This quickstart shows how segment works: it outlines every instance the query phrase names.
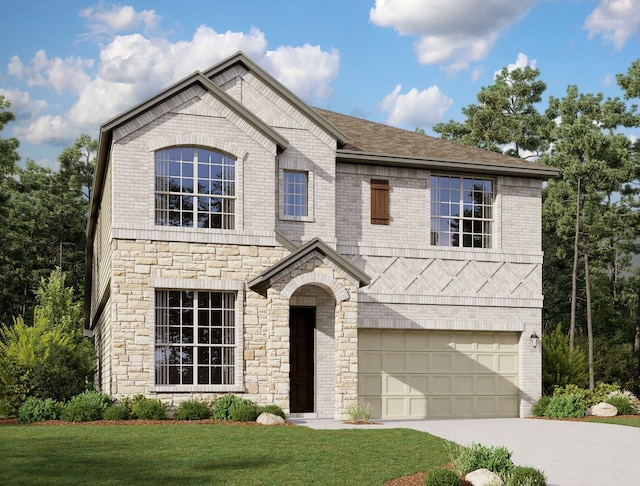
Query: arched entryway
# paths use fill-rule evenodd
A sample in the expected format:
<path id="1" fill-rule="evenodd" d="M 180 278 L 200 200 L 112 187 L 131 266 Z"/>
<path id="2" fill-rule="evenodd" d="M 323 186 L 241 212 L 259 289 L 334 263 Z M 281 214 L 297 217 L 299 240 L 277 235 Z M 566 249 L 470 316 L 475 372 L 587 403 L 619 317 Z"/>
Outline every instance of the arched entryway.
<path id="1" fill-rule="evenodd" d="M 294 292 L 289 301 L 290 363 L 290 413 L 295 415 L 325 417 L 333 417 L 335 413 L 335 356 L 336 300 L 332 292 L 321 286 L 308 284 L 299 288 Z"/>

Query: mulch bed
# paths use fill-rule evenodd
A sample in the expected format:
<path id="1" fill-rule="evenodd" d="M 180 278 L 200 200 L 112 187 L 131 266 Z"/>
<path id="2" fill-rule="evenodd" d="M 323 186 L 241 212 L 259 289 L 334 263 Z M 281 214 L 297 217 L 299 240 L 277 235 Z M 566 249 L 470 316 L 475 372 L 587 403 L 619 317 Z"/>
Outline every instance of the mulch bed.
<path id="1" fill-rule="evenodd" d="M 0 425 L 13 425 L 36 426 L 50 425 L 67 426 L 82 426 L 115 425 L 171 425 L 198 424 L 211 425 L 220 424 L 242 426 L 254 426 L 263 427 L 264 425 L 253 422 L 235 422 L 209 419 L 205 420 L 177 420 L 173 419 L 157 420 L 117 420 L 109 421 L 103 420 L 99 421 L 77 422 L 68 422 L 56 420 L 36 422 L 25 424 L 19 424 L 18 419 L 0 419 Z M 277 426 L 295 426 L 296 424 L 290 422 L 286 422 Z"/>

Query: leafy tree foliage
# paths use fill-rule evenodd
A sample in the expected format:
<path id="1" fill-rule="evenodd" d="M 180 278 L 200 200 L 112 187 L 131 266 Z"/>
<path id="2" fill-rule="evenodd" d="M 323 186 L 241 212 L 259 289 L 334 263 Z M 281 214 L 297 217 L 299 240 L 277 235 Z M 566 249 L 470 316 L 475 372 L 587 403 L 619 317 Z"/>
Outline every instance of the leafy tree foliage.
<path id="1" fill-rule="evenodd" d="M 98 142 L 83 134 L 71 147 L 64 149 L 59 158 L 60 170 L 54 171 L 27 160 L 25 169 L 16 167 L 0 215 L 0 234 L 3 243 L 0 247 L 0 323 L 11 325 L 14 316 L 21 316 L 29 325 L 32 316 L 35 297 L 33 290 L 37 288 L 42 278 L 47 276 L 56 267 L 60 267 L 67 275 L 67 284 L 79 290 L 83 289 L 85 232 L 88 214 L 88 201 L 92 183 L 94 158 Z"/>
<path id="2" fill-rule="evenodd" d="M 520 156 L 522 150 L 538 152 L 545 144 L 543 137 L 548 123 L 534 106 L 542 100 L 542 95 L 546 89 L 546 84 L 538 79 L 540 70 L 528 67 L 511 70 L 505 67 L 496 77 L 493 85 L 482 88 L 477 96 L 478 104 L 470 104 L 462 110 L 467 119 L 462 124 L 451 120 L 446 123 L 437 124 L 433 129 L 444 138 L 495 151 L 502 152 L 501 146 L 512 145 L 506 150 L 509 155 Z"/>
<path id="3" fill-rule="evenodd" d="M 75 300 L 73 288 L 65 287 L 65 276 L 57 270 L 52 272 L 48 280 L 43 280 L 37 294 L 37 302 L 32 326 L 27 325 L 21 317 L 16 318 L 13 326 L 3 326 L 0 330 L 0 400 L 6 403 L 11 412 L 16 413 L 29 396 L 65 401 L 85 390 L 93 377 L 95 364 L 95 352 L 91 341 L 83 337 L 82 325 L 83 321 L 81 303 Z"/>
<path id="4" fill-rule="evenodd" d="M 553 330 L 544 334 L 542 338 L 543 388 L 543 392 L 546 396 L 552 394 L 556 386 L 562 387 L 568 384 L 573 384 L 583 388 L 587 385 L 587 371 L 585 357 L 584 353 L 578 348 L 571 350 L 569 346 L 569 339 L 568 335 L 564 334 L 559 323 Z"/>

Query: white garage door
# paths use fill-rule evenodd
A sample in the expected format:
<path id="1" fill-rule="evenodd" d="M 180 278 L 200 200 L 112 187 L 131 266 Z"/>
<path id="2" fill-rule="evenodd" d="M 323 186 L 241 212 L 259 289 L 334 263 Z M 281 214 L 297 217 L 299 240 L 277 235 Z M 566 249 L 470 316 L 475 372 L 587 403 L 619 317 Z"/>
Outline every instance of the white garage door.
<path id="1" fill-rule="evenodd" d="M 518 333 L 498 332 L 481 332 L 361 329 L 358 334 L 359 400 L 373 405 L 373 417 L 387 419 L 415 418 L 518 417 L 517 358 Z"/>

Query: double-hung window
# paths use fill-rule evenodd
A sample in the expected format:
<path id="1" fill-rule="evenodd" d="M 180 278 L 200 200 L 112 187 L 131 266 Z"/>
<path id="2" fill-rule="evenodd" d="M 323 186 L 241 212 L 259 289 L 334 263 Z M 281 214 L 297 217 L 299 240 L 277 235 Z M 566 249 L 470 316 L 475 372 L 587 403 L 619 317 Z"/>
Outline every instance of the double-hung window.
<path id="1" fill-rule="evenodd" d="M 223 154 L 206 149 L 191 147 L 177 147 L 169 149 L 157 151 L 155 155 L 155 224 L 162 226 L 176 226 L 221 229 L 235 229 L 235 160 Z"/>
<path id="2" fill-rule="evenodd" d="M 491 243 L 494 193 L 494 179 L 477 177 L 434 175 L 431 179 L 431 245 L 442 246 L 484 248 L 491 248 Z"/>
<path id="3" fill-rule="evenodd" d="M 290 170 L 283 170 L 283 216 L 308 217 L 308 172 L 304 171 Z"/>
<path id="4" fill-rule="evenodd" d="M 234 385 L 237 365 L 236 340 L 235 292 L 221 292 L 178 290 L 156 290 L 155 333 L 155 385 Z"/>

